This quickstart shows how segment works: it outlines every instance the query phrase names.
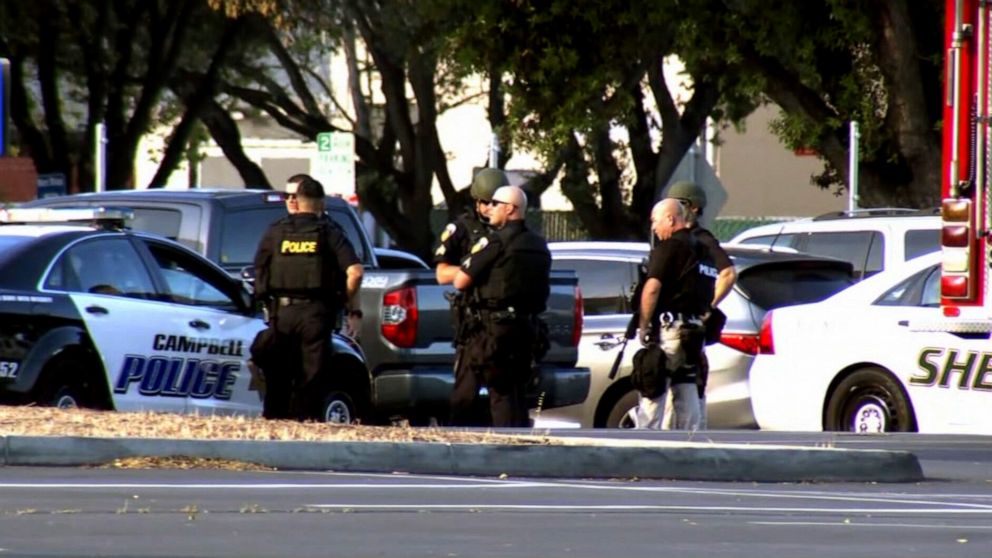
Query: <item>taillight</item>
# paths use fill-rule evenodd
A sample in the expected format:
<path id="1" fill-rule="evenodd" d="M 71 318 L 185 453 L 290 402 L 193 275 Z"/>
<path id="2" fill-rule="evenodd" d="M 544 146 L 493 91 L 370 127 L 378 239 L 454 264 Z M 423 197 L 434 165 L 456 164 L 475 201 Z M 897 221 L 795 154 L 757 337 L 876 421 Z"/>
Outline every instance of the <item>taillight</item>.
<path id="1" fill-rule="evenodd" d="M 941 296 L 947 299 L 971 299 L 974 295 L 973 291 L 977 280 L 975 267 L 973 263 L 974 253 L 973 206 L 970 199 L 944 199 L 941 206 L 942 225 L 941 238 L 942 249 Z"/>
<path id="2" fill-rule="evenodd" d="M 773 312 L 770 311 L 765 314 L 759 333 L 758 340 L 758 354 L 775 354 L 774 345 L 772 320 Z"/>
<path id="3" fill-rule="evenodd" d="M 383 305 L 381 325 L 382 334 L 384 338 L 398 347 L 405 348 L 411 348 L 415 345 L 418 317 L 418 313 L 415 287 L 404 287 L 403 288 L 385 293 L 383 297 Z"/>
<path id="4" fill-rule="evenodd" d="M 734 349 L 747 354 L 754 355 L 758 354 L 759 350 L 759 335 L 751 333 L 743 333 L 723 332 L 720 337 L 720 343 Z"/>
<path id="5" fill-rule="evenodd" d="M 573 315 L 573 325 L 572 346 L 578 347 L 581 338 L 583 325 L 583 317 L 584 313 L 583 308 L 583 297 L 580 287 L 576 284 L 575 291 Z"/>

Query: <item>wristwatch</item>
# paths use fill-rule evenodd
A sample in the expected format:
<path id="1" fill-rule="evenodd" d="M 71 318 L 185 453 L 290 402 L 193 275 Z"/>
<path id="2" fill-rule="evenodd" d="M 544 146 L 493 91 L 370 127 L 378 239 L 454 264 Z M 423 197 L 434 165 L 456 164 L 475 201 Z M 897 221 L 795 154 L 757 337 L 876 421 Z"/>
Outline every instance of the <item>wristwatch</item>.
<path id="1" fill-rule="evenodd" d="M 347 315 L 350 317 L 354 317 L 359 319 L 363 318 L 363 312 L 359 309 L 352 309 L 347 311 Z"/>

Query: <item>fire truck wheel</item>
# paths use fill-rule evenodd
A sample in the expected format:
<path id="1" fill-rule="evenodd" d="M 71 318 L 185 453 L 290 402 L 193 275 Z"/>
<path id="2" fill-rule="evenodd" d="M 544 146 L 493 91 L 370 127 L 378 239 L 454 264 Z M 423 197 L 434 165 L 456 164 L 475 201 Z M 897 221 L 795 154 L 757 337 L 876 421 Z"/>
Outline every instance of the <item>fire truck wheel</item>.
<path id="1" fill-rule="evenodd" d="M 857 370 L 845 377 L 836 387 L 830 396 L 825 415 L 825 430 L 861 433 L 911 432 L 916 430 L 915 416 L 910 403 L 900 383 L 889 373 L 881 368 L 871 367 Z"/>

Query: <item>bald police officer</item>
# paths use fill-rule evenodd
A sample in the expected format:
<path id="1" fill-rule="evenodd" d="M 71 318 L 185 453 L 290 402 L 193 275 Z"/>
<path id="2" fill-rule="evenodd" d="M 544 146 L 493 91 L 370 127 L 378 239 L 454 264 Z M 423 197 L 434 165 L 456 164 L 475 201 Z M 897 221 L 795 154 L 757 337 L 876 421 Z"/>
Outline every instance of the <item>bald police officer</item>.
<path id="1" fill-rule="evenodd" d="M 470 186 L 470 194 L 475 205 L 444 228 L 435 252 L 436 276 L 438 283 L 443 285 L 452 283 L 463 261 L 469 254 L 472 246 L 491 231 L 488 220 L 492 198 L 497 189 L 509 184 L 505 173 L 499 169 L 485 168 L 476 174 Z M 489 413 L 481 404 L 478 397 L 479 383 L 464 365 L 464 347 L 471 330 L 480 326 L 468 311 L 468 303 L 463 293 L 457 293 L 449 299 L 454 317 L 456 356 L 449 423 L 462 426 L 484 426 L 490 423 Z"/>
<path id="2" fill-rule="evenodd" d="M 665 199 L 654 205 L 651 215 L 653 233 L 661 240 L 652 250 L 649 258 L 647 276 L 639 303 L 639 337 L 645 345 L 659 343 L 665 357 L 665 364 L 675 409 L 675 429 L 698 429 L 700 419 L 698 391 L 696 380 L 703 343 L 702 315 L 711 307 L 716 273 L 708 249 L 694 238 L 686 226 L 688 209 L 675 199 Z M 663 391 L 659 393 L 642 394 L 635 415 L 635 428 L 661 429 L 666 395 Z M 663 390 L 666 382 L 658 381 Z"/>
<path id="3" fill-rule="evenodd" d="M 266 385 L 262 414 L 267 418 L 317 418 L 320 402 L 307 386 L 318 375 L 325 364 L 331 348 L 330 337 L 343 305 L 348 310 L 347 333 L 354 335 L 357 331 L 361 315 L 358 304 L 358 294 L 363 274 L 363 267 L 348 239 L 338 226 L 324 216 L 324 190 L 320 182 L 305 176 L 287 196 L 295 200 L 295 211 L 271 225 L 261 239 L 254 260 L 256 275 L 255 296 L 270 307 L 270 327 L 274 328 L 280 348 L 290 351 L 289 368 L 264 370 Z M 292 369 L 297 362 L 301 365 L 299 370 Z"/>
<path id="4" fill-rule="evenodd" d="M 706 246 L 717 271 L 713 299 L 710 304 L 710 312 L 728 295 L 736 282 L 737 274 L 732 261 L 715 236 L 708 230 L 701 226 L 699 220 L 702 216 L 707 203 L 707 197 L 704 190 L 696 183 L 689 181 L 678 181 L 671 186 L 666 194 L 668 198 L 676 199 L 688 209 L 686 225 L 696 240 Z M 697 377 L 699 404 L 698 413 L 700 417 L 699 428 L 703 429 L 707 427 L 705 391 L 708 379 L 709 365 L 704 346 L 700 360 L 699 373 Z M 666 407 L 665 426 L 670 427 L 677 418 L 673 417 L 674 404 Z"/>
<path id="5" fill-rule="evenodd" d="M 550 288 L 551 257 L 544 238 L 526 228 L 524 220 L 528 201 L 522 189 L 514 186 L 504 186 L 494 192 L 489 220 L 495 230 L 475 243 L 456 275 L 453 286 L 468 294 L 472 313 L 478 316 L 482 327 L 472 332 L 465 349 L 464 359 L 472 374 L 466 374 L 466 381 L 482 381 L 488 389 L 493 427 L 530 427 L 525 390 L 532 376 L 537 347 L 542 344 L 542 330 L 538 315 L 545 310 Z M 468 405 L 467 394 L 478 391 L 476 386 L 453 396 L 453 405 Z M 467 400 L 458 400 L 457 395 L 464 395 Z"/>

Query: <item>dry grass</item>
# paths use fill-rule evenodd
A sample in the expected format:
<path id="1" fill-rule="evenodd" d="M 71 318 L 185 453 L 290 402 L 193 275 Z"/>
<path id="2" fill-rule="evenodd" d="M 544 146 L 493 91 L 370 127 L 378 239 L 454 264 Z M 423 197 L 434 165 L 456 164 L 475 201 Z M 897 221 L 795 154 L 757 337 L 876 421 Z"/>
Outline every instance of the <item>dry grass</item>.
<path id="1" fill-rule="evenodd" d="M 562 443 L 540 435 L 524 436 L 427 428 L 355 426 L 338 426 L 312 422 L 307 423 L 285 420 L 267 420 L 260 418 L 222 416 L 203 416 L 148 412 L 122 413 L 76 409 L 66 410 L 28 406 L 14 407 L 0 406 L 0 436 L 68 436 L 108 438 L 119 437 L 219 440 L 346 441 L 526 444 L 554 444 Z M 262 465 L 224 460 L 178 456 L 174 457 L 136 457 L 115 460 L 102 467 L 119 468 L 219 469 L 249 471 L 273 470 Z"/>
<path id="2" fill-rule="evenodd" d="M 0 406 L 0 435 L 45 436 L 118 437 L 233 440 L 352 441 L 468 443 L 550 444 L 557 443 L 546 436 L 534 435 L 526 436 L 429 428 L 358 426 L 338 426 L 312 422 L 307 423 L 285 420 L 267 420 L 259 418 L 220 416 L 204 416 L 143 412 L 106 412 L 76 409 L 68 410 L 27 406 L 17 407 Z"/>

